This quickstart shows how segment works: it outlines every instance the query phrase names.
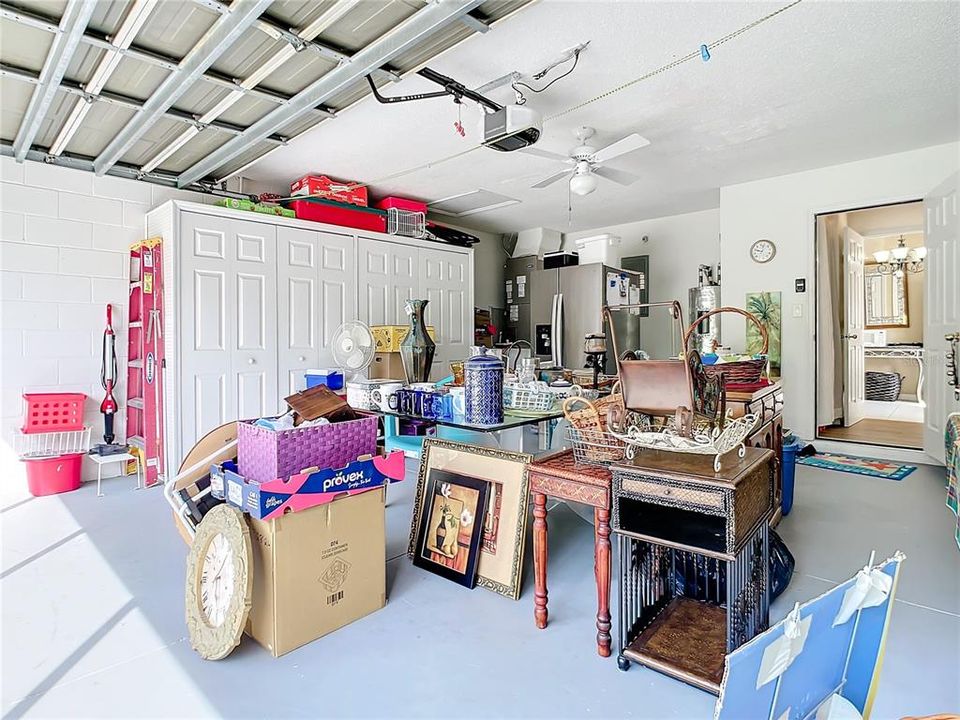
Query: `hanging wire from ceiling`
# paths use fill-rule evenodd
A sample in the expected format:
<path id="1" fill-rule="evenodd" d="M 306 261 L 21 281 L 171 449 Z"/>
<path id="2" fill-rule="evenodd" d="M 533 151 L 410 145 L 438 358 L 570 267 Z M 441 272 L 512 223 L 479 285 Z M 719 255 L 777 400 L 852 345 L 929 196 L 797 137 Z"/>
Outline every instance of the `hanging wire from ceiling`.
<path id="1" fill-rule="evenodd" d="M 726 43 L 800 4 L 804 0 L 796 0 L 712 42 L 705 45 L 707 51 L 705 54 L 703 44 L 698 49 L 618 86 L 579 103 L 567 109 L 544 118 L 545 123 L 568 114 L 620 92 L 651 78 L 673 69 L 689 61 L 700 58 L 706 61 L 710 56 L 709 51 Z"/>
<path id="2" fill-rule="evenodd" d="M 528 84 L 520 80 L 511 83 L 511 87 L 515 91 L 518 105 L 523 105 L 527 102 L 525 96 L 519 87 L 523 87 L 534 93 L 541 93 L 545 91 L 558 81 L 570 75 L 576 68 L 583 48 L 579 48 L 574 50 L 572 57 L 573 63 L 569 69 L 549 82 L 541 88 L 535 88 Z M 532 76 L 536 80 L 541 80 L 555 65 Z"/>
<path id="3" fill-rule="evenodd" d="M 710 50 L 718 47 L 763 24 L 800 4 L 804 0 L 793 0 L 792 2 L 737 29 L 708 44 L 701 45 L 695 50 L 679 58 L 620 85 L 577 104 L 567 109 L 544 118 L 544 124 L 611 96 L 651 78 L 669 71 L 689 61 L 700 58 L 705 62 L 710 58 Z M 483 147 L 483 145 L 475 145 L 465 150 L 381 177 L 361 183 L 352 183 L 350 187 L 361 187 L 365 185 L 376 185 L 443 164 L 469 154 Z M 574 64 L 568 72 L 559 76 L 538 91 L 526 86 L 532 91 L 541 92 L 558 80 L 570 74 L 576 66 L 579 56 L 579 52 L 574 54 Z M 281 200 L 297 199 L 295 198 L 277 198 Z"/>

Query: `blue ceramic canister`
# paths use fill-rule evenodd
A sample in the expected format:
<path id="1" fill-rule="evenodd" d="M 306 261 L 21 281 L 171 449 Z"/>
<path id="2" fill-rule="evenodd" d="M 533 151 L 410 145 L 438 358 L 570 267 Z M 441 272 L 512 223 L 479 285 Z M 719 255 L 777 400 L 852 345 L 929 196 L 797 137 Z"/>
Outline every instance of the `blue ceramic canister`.
<path id="1" fill-rule="evenodd" d="M 500 359 L 491 355 L 477 355 L 467 360 L 464 368 L 465 380 L 465 421 L 470 424 L 491 425 L 502 423 L 504 419 L 503 400 L 504 365 Z"/>

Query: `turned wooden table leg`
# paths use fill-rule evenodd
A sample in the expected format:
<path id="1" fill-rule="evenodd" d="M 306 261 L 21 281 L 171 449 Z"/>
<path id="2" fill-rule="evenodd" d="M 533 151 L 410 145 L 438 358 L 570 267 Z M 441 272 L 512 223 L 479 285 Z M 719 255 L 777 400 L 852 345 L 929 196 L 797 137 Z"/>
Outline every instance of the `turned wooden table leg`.
<path id="1" fill-rule="evenodd" d="M 541 629 L 546 628 L 548 615 L 547 606 L 547 556 L 548 556 L 546 495 L 541 493 L 534 493 L 534 530 L 533 534 L 534 548 L 535 594 L 535 619 L 537 627 Z"/>
<path id="2" fill-rule="evenodd" d="M 611 556 L 610 527 L 609 522 L 610 510 L 601 508 L 595 508 L 595 573 L 597 588 L 598 607 L 597 618 L 597 653 L 604 657 L 609 657 L 611 653 L 611 625 L 610 602 L 611 568 Z"/>

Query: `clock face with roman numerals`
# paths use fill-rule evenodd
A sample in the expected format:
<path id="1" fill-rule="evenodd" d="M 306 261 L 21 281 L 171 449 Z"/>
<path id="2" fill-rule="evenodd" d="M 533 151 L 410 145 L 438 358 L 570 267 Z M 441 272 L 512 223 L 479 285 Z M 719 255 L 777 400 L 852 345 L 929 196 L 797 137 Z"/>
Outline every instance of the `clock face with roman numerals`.
<path id="1" fill-rule="evenodd" d="M 752 244 L 750 251 L 750 256 L 755 262 L 762 263 L 768 262 L 776 255 L 776 247 L 774 243 L 767 239 L 761 239 Z"/>
<path id="2" fill-rule="evenodd" d="M 217 533 L 210 542 L 201 567 L 200 583 L 201 605 L 206 619 L 214 627 L 222 626 L 235 589 L 234 552 L 223 533 Z"/>
<path id="3" fill-rule="evenodd" d="M 226 656 L 239 644 L 251 605 L 252 587 L 252 551 L 248 526 L 242 514 L 235 508 L 223 504 L 214 507 L 206 514 L 198 527 L 188 556 L 186 586 L 186 616 L 192 646 L 204 659 L 220 659 Z"/>

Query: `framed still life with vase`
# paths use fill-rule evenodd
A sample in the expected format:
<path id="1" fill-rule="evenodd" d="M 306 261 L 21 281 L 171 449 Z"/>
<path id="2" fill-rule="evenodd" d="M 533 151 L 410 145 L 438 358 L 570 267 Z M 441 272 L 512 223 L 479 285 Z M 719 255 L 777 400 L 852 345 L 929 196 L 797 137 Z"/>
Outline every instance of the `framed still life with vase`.
<path id="1" fill-rule="evenodd" d="M 455 477 L 457 482 L 468 479 L 483 483 L 487 488 L 483 511 L 478 513 L 477 522 L 481 531 L 475 584 L 516 600 L 520 594 L 529 500 L 529 482 L 526 471 L 527 465 L 533 458 L 529 454 L 506 451 L 429 438 L 424 443 L 417 485 L 408 551 L 417 565 L 423 567 L 424 559 L 418 560 L 429 538 L 420 539 L 420 534 L 437 525 L 436 487 L 438 481 L 449 483 Z M 433 542 L 433 564 L 450 564 L 452 557 L 440 558 L 443 549 Z"/>
<path id="2" fill-rule="evenodd" d="M 488 489 L 487 484 L 480 480 L 435 469 L 430 475 L 424 498 L 424 506 L 418 522 L 413 559 L 415 565 L 470 588 L 475 586 Z"/>

